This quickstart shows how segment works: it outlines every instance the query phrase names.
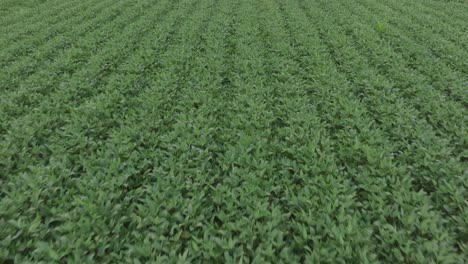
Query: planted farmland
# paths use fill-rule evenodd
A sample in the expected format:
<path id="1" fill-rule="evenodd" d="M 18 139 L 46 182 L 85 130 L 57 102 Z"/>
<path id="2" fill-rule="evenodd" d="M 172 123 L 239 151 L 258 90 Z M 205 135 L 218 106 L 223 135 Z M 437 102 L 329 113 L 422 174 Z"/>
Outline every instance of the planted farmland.
<path id="1" fill-rule="evenodd" d="M 467 259 L 468 218 L 467 175 L 468 1 L 415 0 L 290 0 L 81 0 L 0 0 L 0 261 L 18 263 L 158 262 L 165 263 L 322 263 L 463 263 Z"/>

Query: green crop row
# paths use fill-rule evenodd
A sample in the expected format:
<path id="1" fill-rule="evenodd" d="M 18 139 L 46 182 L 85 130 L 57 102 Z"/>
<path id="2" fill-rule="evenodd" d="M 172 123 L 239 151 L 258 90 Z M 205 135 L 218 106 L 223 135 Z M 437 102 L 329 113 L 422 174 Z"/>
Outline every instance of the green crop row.
<path id="1" fill-rule="evenodd" d="M 0 54 L 0 261 L 19 263 L 116 263 L 464 263 L 467 253 L 467 84 L 466 24 L 468 4 L 462 1 L 278 0 L 131 0 L 110 1 L 0 0 Z"/>

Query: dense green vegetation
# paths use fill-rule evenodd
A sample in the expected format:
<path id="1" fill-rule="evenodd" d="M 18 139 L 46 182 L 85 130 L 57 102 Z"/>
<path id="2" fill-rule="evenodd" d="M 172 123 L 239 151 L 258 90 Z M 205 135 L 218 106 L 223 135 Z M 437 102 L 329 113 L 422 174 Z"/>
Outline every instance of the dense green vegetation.
<path id="1" fill-rule="evenodd" d="M 288 0 L 0 0 L 0 261 L 57 263 L 117 262 L 206 263 L 324 262 L 335 263 L 463 263 L 468 255 L 467 139 L 468 71 L 468 1 L 429 0 Z"/>

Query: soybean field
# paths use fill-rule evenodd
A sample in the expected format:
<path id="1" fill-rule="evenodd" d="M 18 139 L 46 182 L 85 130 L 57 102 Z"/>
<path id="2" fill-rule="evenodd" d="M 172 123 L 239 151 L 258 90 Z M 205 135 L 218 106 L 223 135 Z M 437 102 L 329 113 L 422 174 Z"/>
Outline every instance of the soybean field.
<path id="1" fill-rule="evenodd" d="M 63 0 L 0 0 L 0 263 L 466 263 L 468 256 L 468 1 L 457 0 Z"/>

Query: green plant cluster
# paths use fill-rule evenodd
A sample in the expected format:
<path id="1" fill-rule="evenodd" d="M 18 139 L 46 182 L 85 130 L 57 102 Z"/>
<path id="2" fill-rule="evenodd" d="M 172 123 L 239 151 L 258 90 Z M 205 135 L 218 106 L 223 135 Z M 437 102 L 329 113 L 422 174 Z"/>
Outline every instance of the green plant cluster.
<path id="1" fill-rule="evenodd" d="M 467 107 L 468 103 L 468 2 L 428 0 L 291 0 L 103 0 L 0 1 L 0 261 L 19 263 L 372 263 L 464 263 L 468 254 L 468 165 Z"/>

